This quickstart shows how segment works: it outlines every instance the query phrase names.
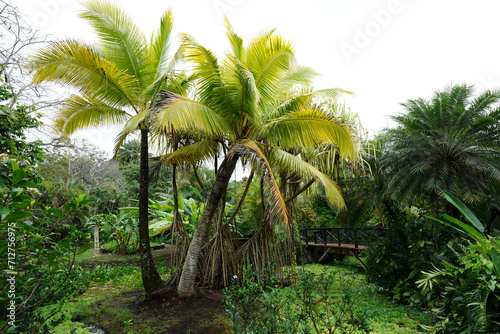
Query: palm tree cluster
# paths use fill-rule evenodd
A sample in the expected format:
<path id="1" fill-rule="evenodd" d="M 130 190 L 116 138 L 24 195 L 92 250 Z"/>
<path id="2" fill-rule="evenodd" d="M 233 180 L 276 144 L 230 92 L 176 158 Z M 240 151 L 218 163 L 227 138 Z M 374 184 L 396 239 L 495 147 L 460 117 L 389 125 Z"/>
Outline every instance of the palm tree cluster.
<path id="1" fill-rule="evenodd" d="M 119 124 L 124 127 L 116 142 L 116 153 L 129 134 L 140 132 L 140 159 L 139 224 L 142 277 L 145 290 L 149 294 L 164 286 L 153 264 L 149 245 L 148 224 L 149 143 L 155 143 L 158 151 L 163 152 L 160 162 L 174 167 L 173 184 L 175 188 L 175 165 L 198 165 L 208 160 L 222 160 L 206 202 L 204 211 L 193 238 L 189 240 L 178 277 L 178 293 L 182 296 L 194 295 L 195 276 L 208 264 L 207 256 L 211 256 L 211 272 L 224 271 L 220 277 L 228 277 L 227 266 L 214 263 L 238 263 L 236 255 L 225 253 L 225 249 L 234 248 L 229 239 L 220 239 L 225 246 L 216 249 L 214 241 L 224 237 L 223 211 L 228 183 L 238 161 L 250 165 L 252 175 L 259 175 L 266 211 L 264 222 L 270 232 L 278 223 L 292 230 L 288 207 L 291 202 L 282 196 L 287 187 L 286 181 L 293 177 L 307 179 L 307 186 L 316 180 L 324 187 L 327 198 L 337 208 L 345 207 L 338 185 L 306 158 L 312 151 L 321 147 L 334 150 L 339 157 L 353 161 L 359 158 L 354 132 L 348 124 L 334 114 L 330 107 L 340 95 L 349 92 L 339 89 L 313 90 L 312 81 L 317 74 L 312 70 L 297 63 L 291 43 L 273 31 L 260 34 L 246 45 L 226 21 L 226 32 L 232 51 L 219 60 L 213 52 L 197 43 L 191 36 L 181 35 L 181 48 L 171 56 L 170 42 L 172 12 L 163 14 L 158 31 L 148 40 L 128 16 L 115 5 L 99 0 L 87 1 L 80 16 L 91 24 L 99 38 L 97 43 L 92 45 L 69 39 L 53 43 L 33 54 L 30 61 L 35 83 L 50 81 L 74 88 L 78 91 L 66 101 L 59 111 L 55 125 L 58 133 L 69 136 L 76 131 L 97 126 Z M 175 70 L 176 63 L 181 59 L 189 65 L 189 74 Z M 188 97 L 187 90 L 192 84 L 195 89 Z M 241 249 L 255 249 L 255 244 Z M 206 260 L 200 264 L 200 256 Z"/>

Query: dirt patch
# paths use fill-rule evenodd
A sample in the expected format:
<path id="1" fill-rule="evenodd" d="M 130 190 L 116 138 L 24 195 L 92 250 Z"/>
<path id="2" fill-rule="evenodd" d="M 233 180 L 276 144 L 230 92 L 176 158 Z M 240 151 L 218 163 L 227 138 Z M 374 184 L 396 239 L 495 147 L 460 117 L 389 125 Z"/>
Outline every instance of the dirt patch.
<path id="1" fill-rule="evenodd" d="M 132 291 L 98 301 L 93 307 L 93 311 L 78 319 L 73 319 L 102 329 L 106 334 L 123 333 L 152 333 L 164 334 L 198 333 L 209 334 L 230 333 L 222 304 L 223 295 L 220 291 L 202 290 L 196 297 L 184 299 L 176 297 L 175 288 L 169 287 L 161 290 L 146 299 L 143 290 Z"/>

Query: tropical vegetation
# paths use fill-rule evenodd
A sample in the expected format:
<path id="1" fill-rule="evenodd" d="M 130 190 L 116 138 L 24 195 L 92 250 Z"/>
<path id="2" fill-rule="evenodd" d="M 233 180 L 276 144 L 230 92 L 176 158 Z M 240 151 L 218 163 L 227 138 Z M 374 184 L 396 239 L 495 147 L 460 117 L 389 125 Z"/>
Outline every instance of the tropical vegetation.
<path id="1" fill-rule="evenodd" d="M 365 332 L 500 333 L 500 92 L 492 91 L 476 92 L 472 84 L 451 85 L 435 92 L 429 100 L 415 97 L 402 104 L 402 113 L 392 117 L 397 125 L 368 137 L 357 113 L 343 105 L 340 98 L 353 93 L 340 88 L 314 89 L 316 71 L 300 63 L 290 40 L 269 29 L 245 42 L 226 18 L 225 29 L 229 51 L 222 57 L 187 34 L 181 34 L 179 50 L 172 50 L 173 12 L 162 14 L 159 27 L 148 40 L 128 15 L 112 2 L 89 0 L 80 15 L 93 28 L 98 40 L 92 44 L 72 39 L 48 42 L 28 55 L 16 55 L 17 63 L 0 63 L 0 226 L 1 275 L 0 288 L 0 331 L 26 333 L 70 332 L 88 333 L 90 324 L 111 332 L 146 332 L 177 331 L 252 333 L 361 333 Z M 355 228 L 371 227 L 381 231 L 355 259 L 314 253 L 302 237 L 301 229 L 330 227 Z M 70 138 L 75 132 L 110 125 L 121 127 L 112 156 L 85 141 Z M 54 83 L 73 89 L 73 94 L 53 103 L 25 98 L 25 86 L 35 91 Z M 24 24 L 15 8 L 8 5 L 0 14 L 11 26 Z M 45 137 L 47 125 L 52 126 L 52 138 Z M 34 140 L 31 135 L 35 130 L 44 134 Z"/>

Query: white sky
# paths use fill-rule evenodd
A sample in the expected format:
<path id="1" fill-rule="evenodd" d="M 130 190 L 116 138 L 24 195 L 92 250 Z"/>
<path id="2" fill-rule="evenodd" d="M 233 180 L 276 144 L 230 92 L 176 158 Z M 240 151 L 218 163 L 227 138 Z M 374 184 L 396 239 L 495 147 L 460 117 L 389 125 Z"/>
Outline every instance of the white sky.
<path id="1" fill-rule="evenodd" d="M 346 98 L 346 105 L 359 114 L 364 127 L 375 132 L 391 124 L 386 117 L 403 111 L 399 104 L 411 98 L 430 98 L 433 91 L 442 89 L 449 84 L 471 83 L 481 91 L 500 87 L 500 48 L 499 44 L 500 20 L 500 1 L 490 0 L 465 1 L 461 0 L 313 0 L 307 1 L 287 0 L 162 0 L 114 0 L 127 12 L 131 14 L 139 26 L 149 35 L 159 24 L 159 17 L 170 6 L 175 16 L 174 35 L 176 40 L 180 31 L 192 35 L 203 45 L 222 56 L 229 48 L 224 31 L 223 14 L 227 15 L 236 32 L 247 41 L 262 30 L 273 28 L 290 39 L 294 45 L 299 63 L 312 67 L 322 75 L 315 84 L 316 88 L 340 87 L 354 92 L 356 96 Z M 76 14 L 82 8 L 79 0 L 11 0 L 11 4 L 18 5 L 35 27 L 58 38 L 69 37 L 91 42 L 94 38 L 92 31 Z M 99 129 L 85 135 L 92 143 L 108 151 L 112 148 L 115 131 Z"/>

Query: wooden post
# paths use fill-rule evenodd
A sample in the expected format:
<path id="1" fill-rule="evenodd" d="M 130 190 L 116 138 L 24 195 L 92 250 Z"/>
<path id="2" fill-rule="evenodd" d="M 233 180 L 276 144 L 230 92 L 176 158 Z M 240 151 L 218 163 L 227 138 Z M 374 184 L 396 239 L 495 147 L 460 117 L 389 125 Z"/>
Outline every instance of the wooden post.
<path id="1" fill-rule="evenodd" d="M 98 257 L 100 254 L 100 252 L 99 247 L 100 249 L 99 240 L 99 222 L 96 222 L 94 228 L 94 257 Z"/>
<path id="2" fill-rule="evenodd" d="M 358 230 L 356 229 L 358 228 L 355 228 L 351 231 L 353 231 L 353 239 L 355 246 L 355 248 L 359 248 L 358 247 L 357 235 L 356 234 Z"/>

